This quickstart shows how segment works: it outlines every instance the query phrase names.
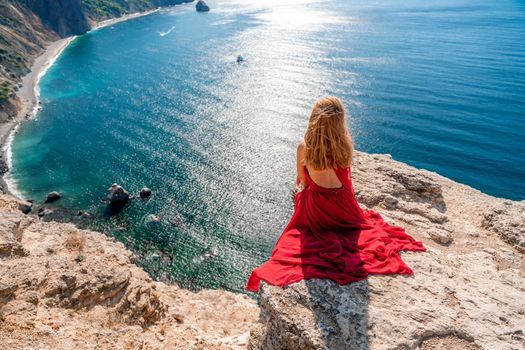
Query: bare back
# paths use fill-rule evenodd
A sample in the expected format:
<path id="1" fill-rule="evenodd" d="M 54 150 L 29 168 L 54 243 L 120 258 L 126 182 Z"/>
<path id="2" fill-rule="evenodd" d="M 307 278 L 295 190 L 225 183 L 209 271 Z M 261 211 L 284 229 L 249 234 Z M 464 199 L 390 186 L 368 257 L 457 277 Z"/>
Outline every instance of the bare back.
<path id="1" fill-rule="evenodd" d="M 306 164 L 306 167 L 308 174 L 312 181 L 316 184 L 321 187 L 332 189 L 333 188 L 339 188 L 343 186 L 341 182 L 333 169 L 319 170 L 315 170 Z M 297 152 L 297 165 L 298 183 L 306 184 L 306 176 L 304 168 L 303 159 L 304 146 L 302 143 L 298 145 Z"/>
<path id="2" fill-rule="evenodd" d="M 316 170 L 312 169 L 307 165 L 308 174 L 312 180 L 320 187 L 333 189 L 334 188 L 339 188 L 343 186 L 333 169 L 321 170 Z"/>

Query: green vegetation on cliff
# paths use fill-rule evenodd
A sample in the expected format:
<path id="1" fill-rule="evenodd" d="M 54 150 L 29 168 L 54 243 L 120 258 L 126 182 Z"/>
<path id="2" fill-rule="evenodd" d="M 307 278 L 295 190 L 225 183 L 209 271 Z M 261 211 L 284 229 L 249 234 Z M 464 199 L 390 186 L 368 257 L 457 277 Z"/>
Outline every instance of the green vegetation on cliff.
<path id="1" fill-rule="evenodd" d="M 148 9 L 155 6 L 154 1 L 148 0 L 130 0 L 126 1 L 122 0 L 84 0 L 83 5 L 89 17 L 95 19 L 118 17 L 130 12 L 134 12 Z"/>
<path id="2" fill-rule="evenodd" d="M 6 99 L 9 95 L 9 85 L 8 83 L 4 81 L 1 85 L 0 83 L 0 100 Z"/>
<path id="3" fill-rule="evenodd" d="M 83 0 L 82 5 L 87 16 L 94 20 L 101 20 L 115 17 L 119 17 L 125 14 L 149 10 L 161 6 L 167 6 L 194 1 L 192 0 Z"/>

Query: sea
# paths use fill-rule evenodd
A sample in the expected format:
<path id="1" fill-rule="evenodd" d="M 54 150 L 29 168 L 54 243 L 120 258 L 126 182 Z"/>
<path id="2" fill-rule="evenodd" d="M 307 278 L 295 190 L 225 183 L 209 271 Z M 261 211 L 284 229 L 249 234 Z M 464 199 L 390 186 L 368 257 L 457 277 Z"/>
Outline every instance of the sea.
<path id="1" fill-rule="evenodd" d="M 311 107 L 317 98 L 330 94 L 341 98 L 347 109 L 349 127 L 358 151 L 391 154 L 394 159 L 435 172 L 499 198 L 525 200 L 525 2 L 506 0 L 401 0 L 311 1 L 209 0 L 210 13 L 196 13 L 194 3 L 181 5 L 89 32 L 75 39 L 40 80 L 41 111 L 18 128 L 11 145 L 12 170 L 8 177 L 11 187 L 40 206 L 49 191 L 59 191 L 64 198 L 47 206 L 63 212 L 64 218 L 115 237 L 136 253 L 138 263 L 156 278 L 194 289 L 215 287 L 241 292 L 251 270 L 266 260 L 293 212 L 292 190 L 295 182 L 295 150 L 305 131 Z M 153 189 L 153 196 L 146 200 L 136 198 L 117 215 L 108 215 L 105 200 L 108 187 L 117 182 L 135 196 L 143 186 Z"/>

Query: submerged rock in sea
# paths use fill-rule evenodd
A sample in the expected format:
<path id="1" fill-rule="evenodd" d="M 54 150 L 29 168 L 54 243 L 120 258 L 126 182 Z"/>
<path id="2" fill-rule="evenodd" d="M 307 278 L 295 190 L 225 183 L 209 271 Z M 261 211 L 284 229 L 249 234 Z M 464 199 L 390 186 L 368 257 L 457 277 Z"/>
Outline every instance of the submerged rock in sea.
<path id="1" fill-rule="evenodd" d="M 41 207 L 38 211 L 37 213 L 38 217 L 42 218 L 43 217 L 47 215 L 49 215 L 53 213 L 53 210 L 47 208 Z"/>
<path id="2" fill-rule="evenodd" d="M 140 198 L 146 198 L 151 196 L 152 194 L 152 192 L 150 188 L 145 187 L 143 188 L 142 188 L 139 194 Z"/>
<path id="3" fill-rule="evenodd" d="M 61 194 L 59 192 L 55 191 L 48 193 L 45 201 L 46 203 L 50 203 L 55 201 L 61 198 Z"/>
<path id="4" fill-rule="evenodd" d="M 85 211 L 80 211 L 77 213 L 77 217 L 78 216 L 82 218 L 88 219 L 92 217 L 92 216 L 89 212 Z"/>
<path id="5" fill-rule="evenodd" d="M 124 206 L 130 200 L 130 196 L 129 194 L 124 188 L 117 184 L 113 184 L 108 190 L 109 193 L 107 197 L 108 201 L 111 206 L 120 207 Z"/>
<path id="6" fill-rule="evenodd" d="M 199 12 L 208 12 L 210 9 L 208 5 L 202 0 L 199 0 L 196 5 L 196 10 Z"/>

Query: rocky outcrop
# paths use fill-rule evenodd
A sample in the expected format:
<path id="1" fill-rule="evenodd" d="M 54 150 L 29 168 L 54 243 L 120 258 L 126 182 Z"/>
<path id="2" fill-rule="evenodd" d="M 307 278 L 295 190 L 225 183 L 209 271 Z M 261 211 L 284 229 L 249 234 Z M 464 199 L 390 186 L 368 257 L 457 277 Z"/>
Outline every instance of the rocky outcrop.
<path id="1" fill-rule="evenodd" d="M 21 81 L 20 77 L 28 73 L 33 61 L 35 57 L 42 53 L 44 49 L 50 42 L 59 39 L 58 35 L 49 28 L 43 24 L 39 17 L 32 12 L 29 8 L 18 2 L 14 1 L 0 1 L 0 82 L 1 86 L 0 97 L 0 122 L 5 122 L 15 116 L 20 106 L 20 101 L 16 98 L 15 93 L 18 89 Z"/>
<path id="2" fill-rule="evenodd" d="M 18 0 L 22 3 L 26 5 L 26 7 L 36 14 L 45 25 L 62 37 L 73 35 L 82 34 L 88 31 L 90 27 L 87 16 L 83 10 L 81 0 L 50 0 L 46 1 L 36 0 Z"/>
<path id="3" fill-rule="evenodd" d="M 117 184 L 113 184 L 112 186 L 108 188 L 108 193 L 107 200 L 109 204 L 110 205 L 118 207 L 121 207 L 128 203 L 129 199 L 130 201 L 130 196 L 128 192 L 124 188 Z"/>
<path id="4" fill-rule="evenodd" d="M 48 203 L 54 202 L 61 198 L 61 194 L 60 193 L 56 191 L 52 191 L 47 194 L 45 202 Z"/>
<path id="5" fill-rule="evenodd" d="M 152 194 L 152 190 L 146 187 L 145 187 L 141 189 L 139 193 L 140 198 L 147 198 L 151 196 Z"/>
<path id="6" fill-rule="evenodd" d="M 236 349 L 245 348 L 249 334 L 249 328 L 256 320 L 258 307 L 255 302 L 246 296 L 223 291 L 205 290 L 195 293 L 154 281 L 141 269 L 133 264 L 133 254 L 125 249 L 123 245 L 97 232 L 78 230 L 74 225 L 39 221 L 35 218 L 22 214 L 19 209 L 22 202 L 2 194 L 0 201 L 0 344 L 2 349 L 188 349 Z"/>
<path id="7" fill-rule="evenodd" d="M 525 202 L 502 201 L 502 202 L 488 208 L 483 214 L 482 226 L 488 230 L 498 233 L 500 235 L 501 239 L 514 246 L 518 250 L 525 253 Z"/>
<path id="8" fill-rule="evenodd" d="M 252 330 L 249 349 L 353 349 L 444 349 L 467 350 L 473 349 L 500 350 L 524 349 L 525 343 L 525 257 L 523 251 L 525 217 L 524 202 L 514 202 L 492 197 L 428 171 L 418 170 L 384 155 L 371 155 L 359 153 L 353 167 L 353 179 L 357 197 L 362 206 L 379 211 L 389 223 L 402 226 L 417 239 L 423 240 L 428 249 L 425 253 L 404 253 L 403 258 L 415 272 L 415 276 L 372 276 L 366 280 L 342 287 L 328 280 L 311 280 L 294 284 L 284 289 L 263 284 L 260 290 L 261 311 L 260 322 Z"/>
<path id="9" fill-rule="evenodd" d="M 196 11 L 199 12 L 208 12 L 210 9 L 208 5 L 202 0 L 199 0 L 196 5 Z"/>

